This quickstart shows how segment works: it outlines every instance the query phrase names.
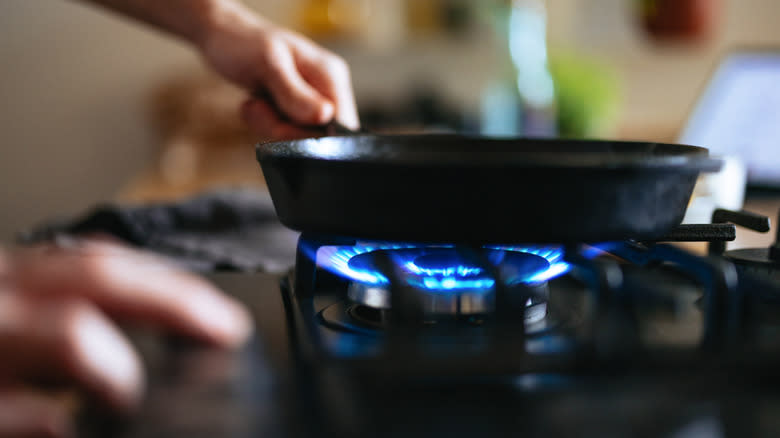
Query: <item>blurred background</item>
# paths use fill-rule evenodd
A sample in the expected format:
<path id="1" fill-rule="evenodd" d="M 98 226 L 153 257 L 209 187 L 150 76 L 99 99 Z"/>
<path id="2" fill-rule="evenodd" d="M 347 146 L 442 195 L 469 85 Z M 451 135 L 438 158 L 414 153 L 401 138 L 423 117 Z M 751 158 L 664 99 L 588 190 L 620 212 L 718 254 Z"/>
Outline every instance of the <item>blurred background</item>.
<path id="1" fill-rule="evenodd" d="M 305 33 L 343 56 L 351 63 L 361 116 L 367 128 L 391 131 L 452 130 L 490 134 L 551 135 L 674 141 L 689 109 L 718 59 L 734 46 L 780 46 L 780 1 L 768 0 L 247 0 L 260 14 Z M 195 192 L 213 184 L 263 184 L 250 142 L 237 120 L 237 106 L 244 94 L 209 76 L 191 48 L 144 27 L 74 1 L 5 0 L 0 3 L 0 98 L 0 241 L 9 241 L 14 233 L 47 219 L 70 216 L 105 200 L 149 201 Z"/>

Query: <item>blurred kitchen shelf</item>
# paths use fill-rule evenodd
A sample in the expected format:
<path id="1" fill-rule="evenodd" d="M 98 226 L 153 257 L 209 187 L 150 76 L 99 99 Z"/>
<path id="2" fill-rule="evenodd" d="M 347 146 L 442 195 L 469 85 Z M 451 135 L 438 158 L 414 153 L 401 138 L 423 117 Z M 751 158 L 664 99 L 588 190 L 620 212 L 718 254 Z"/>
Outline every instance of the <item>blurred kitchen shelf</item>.
<path id="1" fill-rule="evenodd" d="M 125 184 L 117 194 L 116 198 L 121 202 L 150 202 L 174 200 L 188 197 L 217 188 L 230 187 L 250 187 L 262 189 L 267 189 L 264 178 L 254 155 L 254 147 L 247 144 L 245 148 L 213 148 L 205 149 L 203 154 L 199 160 L 197 171 L 192 177 L 182 181 L 172 181 L 161 169 L 159 163 L 153 163 Z"/>
<path id="2" fill-rule="evenodd" d="M 679 123 L 648 122 L 642 123 L 634 121 L 630 123 L 625 122 L 618 124 L 617 139 L 629 141 L 644 141 L 670 143 L 675 143 L 680 131 Z"/>

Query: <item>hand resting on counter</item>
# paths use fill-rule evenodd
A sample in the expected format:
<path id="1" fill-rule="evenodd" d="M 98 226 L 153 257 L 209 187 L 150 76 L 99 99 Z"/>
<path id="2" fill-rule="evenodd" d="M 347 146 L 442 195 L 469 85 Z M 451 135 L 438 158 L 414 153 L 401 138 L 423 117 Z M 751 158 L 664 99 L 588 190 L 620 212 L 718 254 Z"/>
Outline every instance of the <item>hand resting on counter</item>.
<path id="1" fill-rule="evenodd" d="M 236 301 L 224 295 L 204 280 L 171 266 L 167 261 L 105 241 L 79 241 L 61 245 L 50 244 L 0 253 L 0 406 L 0 437 L 68 436 L 73 433 L 68 405 L 44 390 L 53 386 L 73 386 L 119 412 L 131 412 L 140 403 L 144 389 L 144 369 L 137 354 L 115 323 L 149 325 L 196 339 L 215 347 L 231 349 L 242 345 L 252 332 L 250 314 Z"/>

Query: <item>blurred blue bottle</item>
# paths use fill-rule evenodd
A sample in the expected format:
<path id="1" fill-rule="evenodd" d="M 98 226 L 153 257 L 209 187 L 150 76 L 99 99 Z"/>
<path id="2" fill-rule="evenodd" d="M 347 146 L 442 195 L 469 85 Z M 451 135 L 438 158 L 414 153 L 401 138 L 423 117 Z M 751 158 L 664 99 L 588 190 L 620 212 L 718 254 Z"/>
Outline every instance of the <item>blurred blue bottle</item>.
<path id="1" fill-rule="evenodd" d="M 549 69 L 546 30 L 547 18 L 545 0 L 498 0 L 492 3 L 492 20 L 498 36 L 498 62 L 494 79 L 483 94 L 481 113 L 481 134 L 495 136 L 551 137 L 556 135 L 555 86 Z"/>

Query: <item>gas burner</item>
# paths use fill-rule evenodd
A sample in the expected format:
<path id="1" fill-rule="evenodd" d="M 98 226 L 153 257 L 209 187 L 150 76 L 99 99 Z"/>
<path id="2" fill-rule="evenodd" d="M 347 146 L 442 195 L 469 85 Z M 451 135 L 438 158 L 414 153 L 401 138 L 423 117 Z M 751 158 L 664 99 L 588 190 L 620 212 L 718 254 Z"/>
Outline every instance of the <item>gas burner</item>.
<path id="1" fill-rule="evenodd" d="M 467 255 L 455 248 L 432 247 L 374 251 L 353 257 L 347 264 L 354 272 L 371 272 L 378 278 L 385 279 L 395 276 L 402 280 L 399 287 L 406 287 L 414 296 L 423 312 L 429 314 L 457 314 L 466 315 L 486 313 L 492 310 L 496 280 L 491 273 L 480 267 L 478 261 L 471 261 Z M 535 281 L 538 275 L 550 269 L 550 262 L 542 256 L 523 252 L 492 249 L 486 249 L 480 254 L 471 257 L 482 257 L 496 268 L 508 287 L 528 285 L 535 296 L 544 297 L 546 290 L 544 282 Z M 352 280 L 347 294 L 354 302 L 375 308 L 391 309 L 391 294 L 389 283 L 384 281 L 377 285 Z"/>
<path id="2" fill-rule="evenodd" d="M 387 267 L 380 268 L 379 257 L 388 256 L 392 265 L 398 267 L 396 274 L 402 275 L 415 286 L 426 290 L 443 292 L 462 289 L 483 289 L 495 287 L 495 279 L 481 267 L 482 261 L 467 259 L 479 256 L 501 270 L 506 285 L 525 284 L 539 284 L 564 274 L 569 271 L 569 264 L 563 261 L 563 248 L 559 246 L 485 246 L 479 254 L 450 245 L 426 246 L 390 243 L 360 243 L 353 246 L 324 246 L 310 256 L 317 261 L 317 265 L 348 280 L 373 286 L 389 286 Z"/>
<path id="3" fill-rule="evenodd" d="M 325 324 L 335 329 L 358 333 L 376 335 L 388 329 L 391 311 L 372 307 L 360 304 L 348 304 L 341 302 L 337 302 L 323 309 L 320 316 Z M 546 302 L 541 302 L 530 299 L 526 302 L 525 321 L 526 335 L 530 337 L 543 335 L 562 322 L 548 313 L 548 306 Z M 451 317 L 460 319 L 464 325 L 471 327 L 481 327 L 485 321 L 478 315 L 455 315 Z M 436 318 L 419 321 L 421 325 L 433 326 L 442 321 Z"/>
<path id="4" fill-rule="evenodd" d="M 490 313 L 493 309 L 493 304 L 495 287 L 476 289 L 460 289 L 445 293 L 438 293 L 415 287 L 411 288 L 417 301 L 417 308 L 426 314 L 435 314 L 470 315 Z M 391 294 L 389 288 L 366 285 L 358 282 L 354 282 L 349 285 L 348 295 L 351 300 L 360 304 L 377 309 L 387 310 L 391 308 Z M 546 283 L 542 283 L 528 286 L 525 290 L 530 292 L 532 296 L 527 302 L 527 307 L 539 305 L 543 305 L 547 298 L 548 289 Z"/>
<path id="5" fill-rule="evenodd" d="M 503 285 L 509 289 L 520 288 L 531 297 L 528 306 L 537 305 L 546 301 L 546 281 L 566 272 L 570 266 L 562 260 L 563 250 L 559 247 L 486 247 L 476 251 L 449 246 L 416 247 L 397 245 L 378 245 L 322 249 L 326 268 L 350 280 L 348 295 L 353 302 L 373 308 L 386 310 L 391 308 L 391 290 L 389 277 L 400 281 L 393 284 L 407 290 L 416 301 L 420 310 L 425 314 L 473 315 L 492 312 L 496 285 L 495 275 L 500 276 Z"/>

